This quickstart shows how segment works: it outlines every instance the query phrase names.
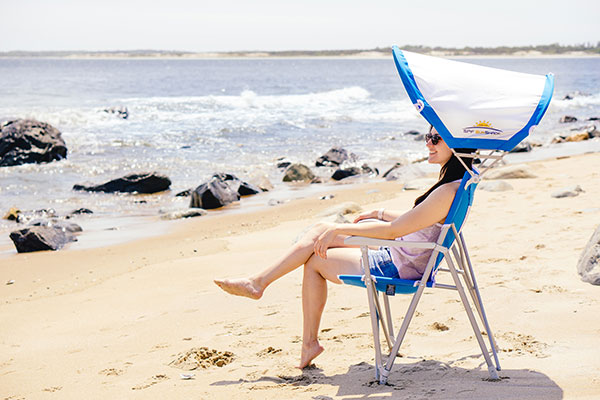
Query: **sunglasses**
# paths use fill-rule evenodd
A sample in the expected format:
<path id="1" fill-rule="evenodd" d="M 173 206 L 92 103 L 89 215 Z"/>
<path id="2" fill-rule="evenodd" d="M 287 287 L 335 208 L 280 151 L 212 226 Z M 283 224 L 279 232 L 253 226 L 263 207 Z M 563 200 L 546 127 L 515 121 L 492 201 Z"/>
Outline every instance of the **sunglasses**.
<path id="1" fill-rule="evenodd" d="M 432 145 L 437 145 L 442 139 L 442 138 L 439 134 L 435 133 L 436 134 L 428 133 L 425 136 L 426 143 L 430 141 L 431 141 Z"/>

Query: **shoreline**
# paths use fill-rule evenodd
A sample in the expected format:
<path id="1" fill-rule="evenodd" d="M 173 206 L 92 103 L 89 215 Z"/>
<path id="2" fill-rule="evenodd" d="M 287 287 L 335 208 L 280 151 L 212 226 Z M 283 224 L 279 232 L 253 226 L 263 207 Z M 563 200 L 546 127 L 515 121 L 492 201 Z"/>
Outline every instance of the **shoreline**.
<path id="1" fill-rule="evenodd" d="M 600 390 L 597 341 L 600 324 L 596 319 L 598 287 L 579 281 L 575 265 L 597 223 L 600 210 L 592 204 L 600 195 L 596 167 L 600 162 L 600 152 L 526 163 L 536 178 L 508 180 L 514 189 L 503 193 L 478 190 L 465 233 L 492 328 L 501 349 L 502 382 L 486 382 L 487 373 L 467 320 L 454 293 L 447 291 L 426 292 L 412 324 L 400 357 L 390 376 L 390 386 L 373 385 L 373 352 L 365 296 L 362 290 L 342 285 L 329 285 L 329 297 L 319 334 L 326 351 L 315 360 L 316 367 L 302 372 L 294 369 L 300 350 L 301 319 L 300 302 L 302 270 L 294 271 L 271 286 L 259 302 L 226 295 L 212 283 L 212 278 L 246 276 L 277 257 L 305 227 L 319 220 L 321 211 L 335 204 L 353 200 L 367 210 L 380 208 L 409 209 L 418 192 L 401 191 L 397 182 L 366 183 L 341 191 L 332 199 L 305 198 L 260 211 L 186 220 L 161 236 L 100 248 L 59 252 L 27 253 L 12 258 L 10 264 L 1 259 L 0 281 L 15 280 L 11 285 L 0 285 L 0 310 L 7 321 L 1 343 L 0 384 L 6 397 L 46 398 L 51 391 L 62 397 L 126 398 L 219 398 L 234 390 L 245 398 L 313 398 L 316 393 L 333 398 L 391 396 L 401 389 L 404 396 L 461 399 L 472 398 L 593 399 Z M 199 347 L 234 353 L 232 362 L 222 367 L 212 365 L 189 372 L 168 365 L 180 354 Z M 549 193 L 579 183 L 585 191 L 574 198 L 554 199 Z M 395 296 L 392 306 L 401 317 L 408 302 L 408 296 Z M 181 380 L 180 373 L 195 373 L 192 380 Z M 432 328 L 435 323 L 447 325 L 447 332 Z"/>

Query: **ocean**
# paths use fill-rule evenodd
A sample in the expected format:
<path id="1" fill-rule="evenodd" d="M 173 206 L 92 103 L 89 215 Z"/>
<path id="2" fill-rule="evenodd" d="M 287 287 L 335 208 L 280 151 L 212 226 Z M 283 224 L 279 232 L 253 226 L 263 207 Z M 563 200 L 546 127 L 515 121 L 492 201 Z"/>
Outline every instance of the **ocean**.
<path id="1" fill-rule="evenodd" d="M 357 155 L 359 160 L 384 171 L 400 159 L 414 160 L 426 155 L 425 146 L 404 133 L 411 130 L 426 131 L 427 125 L 409 102 L 391 57 L 387 59 L 301 58 L 279 59 L 78 59 L 0 58 L 0 121 L 16 118 L 32 118 L 49 123 L 61 131 L 68 148 L 68 159 L 53 163 L 0 168 L 0 213 L 4 214 L 10 207 L 29 210 L 53 208 L 60 215 L 81 207 L 92 209 L 95 213 L 82 223 L 98 230 L 111 228 L 98 219 L 133 221 L 158 215 L 160 209 L 186 208 L 189 199 L 174 197 L 177 192 L 198 186 L 216 172 L 232 173 L 251 182 L 266 176 L 275 185 L 274 191 L 260 200 L 266 204 L 270 198 L 289 189 L 281 182 L 283 172 L 275 166 L 279 158 L 312 166 L 318 157 L 334 146 L 340 146 Z M 466 62 L 536 74 L 555 73 L 556 85 L 553 100 L 545 117 L 530 139 L 547 145 L 553 136 L 583 124 L 559 124 L 561 115 L 574 115 L 580 120 L 600 116 L 600 58 L 545 58 L 460 58 Z M 129 173 L 155 171 L 172 179 L 171 192 L 148 196 L 95 194 L 72 191 L 73 184 L 99 184 Z M 14 222 L 2 220 L 0 224 L 0 244 L 7 240 L 8 232 L 16 227 Z M 130 116 L 125 120 L 103 110 L 110 107 L 127 107 Z M 564 100 L 565 94 L 577 93 L 572 100 Z M 559 147 L 545 146 L 556 151 L 561 152 Z"/>

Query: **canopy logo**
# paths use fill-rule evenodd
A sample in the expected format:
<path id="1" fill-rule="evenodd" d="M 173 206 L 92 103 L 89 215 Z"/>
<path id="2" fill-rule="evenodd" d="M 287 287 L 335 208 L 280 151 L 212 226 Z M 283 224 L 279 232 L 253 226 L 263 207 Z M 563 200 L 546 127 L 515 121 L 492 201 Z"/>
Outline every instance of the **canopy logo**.
<path id="1" fill-rule="evenodd" d="M 473 126 L 463 128 L 463 133 L 467 134 L 486 135 L 499 135 L 504 132 L 499 129 L 493 128 L 491 123 L 488 121 L 479 121 Z"/>

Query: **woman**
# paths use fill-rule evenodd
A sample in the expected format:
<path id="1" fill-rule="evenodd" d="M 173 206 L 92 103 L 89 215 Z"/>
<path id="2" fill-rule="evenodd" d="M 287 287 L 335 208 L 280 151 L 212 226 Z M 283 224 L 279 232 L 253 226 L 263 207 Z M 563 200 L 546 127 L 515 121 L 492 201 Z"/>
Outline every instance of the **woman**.
<path id="1" fill-rule="evenodd" d="M 325 349 L 318 343 L 318 334 L 321 317 L 327 299 L 327 281 L 341 283 L 337 276 L 341 274 L 363 274 L 360 248 L 344 245 L 344 239 L 351 235 L 363 236 L 384 239 L 437 241 L 441 226 L 447 215 L 465 169 L 432 126 L 426 137 L 426 145 L 429 151 L 428 162 L 442 165 L 438 182 L 416 200 L 414 208 L 404 214 L 383 209 L 359 215 L 353 224 L 320 223 L 311 229 L 276 262 L 255 276 L 243 279 L 213 281 L 222 289 L 231 294 L 259 299 L 268 285 L 284 275 L 304 264 L 304 271 L 302 291 L 303 325 L 303 341 L 299 368 L 304 368 Z M 393 248 L 369 251 L 370 274 L 395 278 L 416 279 L 421 277 L 432 250 L 407 250 Z M 355 224 L 361 220 L 374 218 L 378 221 Z M 469 168 L 472 159 L 468 158 L 463 160 Z"/>

